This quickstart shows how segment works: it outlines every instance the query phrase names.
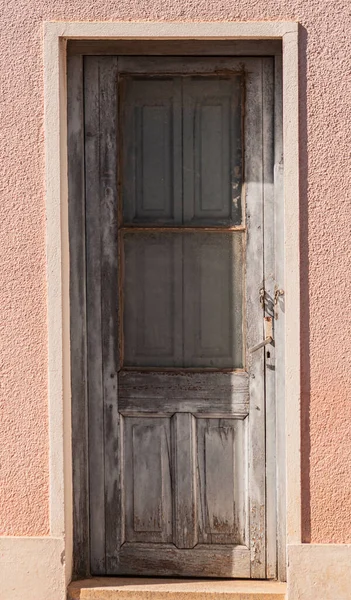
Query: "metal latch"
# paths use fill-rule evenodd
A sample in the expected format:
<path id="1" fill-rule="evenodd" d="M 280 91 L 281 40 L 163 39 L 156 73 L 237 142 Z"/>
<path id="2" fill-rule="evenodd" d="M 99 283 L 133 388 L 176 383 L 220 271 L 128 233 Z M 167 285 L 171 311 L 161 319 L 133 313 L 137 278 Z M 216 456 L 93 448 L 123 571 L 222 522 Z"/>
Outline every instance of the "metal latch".
<path id="1" fill-rule="evenodd" d="M 264 340 L 249 349 L 249 352 L 252 353 L 267 345 L 272 343 L 273 341 L 273 321 L 272 317 L 264 317 L 265 335 L 265 336 Z"/>

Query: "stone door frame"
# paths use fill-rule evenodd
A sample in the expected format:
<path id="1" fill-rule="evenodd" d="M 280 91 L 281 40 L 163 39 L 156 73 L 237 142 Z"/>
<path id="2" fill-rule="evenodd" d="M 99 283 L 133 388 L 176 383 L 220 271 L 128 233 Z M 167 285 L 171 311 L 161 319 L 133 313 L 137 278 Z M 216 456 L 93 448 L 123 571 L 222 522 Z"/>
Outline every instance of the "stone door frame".
<path id="1" fill-rule="evenodd" d="M 70 294 L 79 292 L 74 279 L 70 279 L 70 265 L 75 260 L 79 261 L 79 249 L 74 250 L 69 243 L 69 222 L 74 217 L 78 222 L 82 215 L 69 213 L 73 208 L 68 205 L 67 116 L 67 44 L 69 40 L 100 41 L 123 40 L 224 40 L 228 41 L 277 40 L 282 41 L 282 116 L 282 128 L 284 171 L 278 167 L 277 180 L 284 197 L 284 209 L 277 212 L 282 227 L 276 229 L 278 248 L 276 253 L 285 258 L 281 263 L 281 271 L 289 274 L 284 283 L 285 326 L 284 331 L 285 363 L 283 375 L 285 401 L 280 413 L 281 422 L 277 428 L 281 433 L 282 453 L 278 462 L 278 479 L 286 492 L 286 501 L 280 511 L 286 515 L 286 538 L 284 533 L 283 547 L 301 544 L 300 386 L 300 269 L 299 246 L 299 154 L 298 133 L 299 129 L 298 90 L 298 24 L 289 22 L 233 23 L 110 23 L 45 23 L 44 34 L 45 123 L 48 309 L 49 436 L 50 446 L 50 538 L 62 539 L 66 559 L 63 563 L 62 577 L 67 585 L 73 575 L 84 574 L 85 549 L 83 532 L 73 531 L 74 517 L 77 505 L 84 503 L 84 499 L 72 494 L 78 466 L 72 463 L 72 429 L 71 402 L 76 383 L 71 378 L 71 359 L 80 354 L 70 339 L 70 321 L 75 318 L 70 305 Z M 77 557 L 77 548 L 83 563 L 73 565 L 73 555 Z M 85 385 L 84 378 L 80 378 L 81 386 Z"/>

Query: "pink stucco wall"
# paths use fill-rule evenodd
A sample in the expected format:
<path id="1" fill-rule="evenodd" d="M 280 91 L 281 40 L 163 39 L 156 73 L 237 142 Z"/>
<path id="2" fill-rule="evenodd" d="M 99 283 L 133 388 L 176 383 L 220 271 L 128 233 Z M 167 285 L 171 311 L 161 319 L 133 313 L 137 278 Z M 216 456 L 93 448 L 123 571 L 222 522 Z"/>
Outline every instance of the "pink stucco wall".
<path id="1" fill-rule="evenodd" d="M 0 440 L 0 535 L 39 535 L 48 533 L 48 475 L 47 362 L 43 126 L 43 69 L 42 22 L 46 20 L 295 20 L 301 22 L 301 186 L 303 383 L 302 388 L 303 460 L 303 526 L 305 542 L 351 542 L 351 451 L 350 432 L 351 412 L 351 175 L 350 149 L 351 129 L 351 0 L 137 0 L 95 0 L 91 3 L 80 0 L 3 0 L 1 4 L 0 73 L 1 115 L 0 140 L 1 192 L 0 212 L 1 244 L 0 267 Z"/>

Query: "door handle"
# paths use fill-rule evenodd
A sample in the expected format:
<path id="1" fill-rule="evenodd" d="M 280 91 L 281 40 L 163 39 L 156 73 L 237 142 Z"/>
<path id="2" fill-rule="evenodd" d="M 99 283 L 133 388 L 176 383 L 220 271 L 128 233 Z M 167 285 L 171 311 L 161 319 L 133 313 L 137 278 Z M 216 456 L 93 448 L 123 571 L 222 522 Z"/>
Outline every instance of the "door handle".
<path id="1" fill-rule="evenodd" d="M 269 344 L 273 342 L 273 338 L 272 336 L 268 336 L 262 341 L 249 349 L 249 352 L 252 353 Z"/>
<path id="2" fill-rule="evenodd" d="M 273 334 L 273 322 L 272 317 L 266 317 L 264 318 L 265 328 L 265 338 L 259 343 L 250 348 L 249 347 L 249 352 L 252 353 L 273 342 L 274 341 Z"/>

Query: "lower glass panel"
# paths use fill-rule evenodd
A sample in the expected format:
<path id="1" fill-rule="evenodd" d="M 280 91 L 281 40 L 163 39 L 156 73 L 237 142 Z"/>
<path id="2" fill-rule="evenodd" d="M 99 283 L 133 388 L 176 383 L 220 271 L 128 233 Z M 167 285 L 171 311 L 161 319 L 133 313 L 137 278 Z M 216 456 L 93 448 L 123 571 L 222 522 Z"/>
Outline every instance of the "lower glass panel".
<path id="1" fill-rule="evenodd" d="M 150 232 L 124 233 L 124 365 L 136 367 L 225 368 L 239 368 L 243 366 L 243 299 L 243 232 L 185 232 L 179 233 Z"/>

